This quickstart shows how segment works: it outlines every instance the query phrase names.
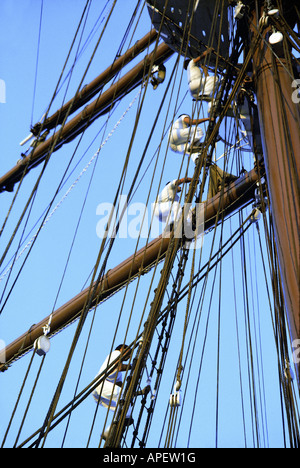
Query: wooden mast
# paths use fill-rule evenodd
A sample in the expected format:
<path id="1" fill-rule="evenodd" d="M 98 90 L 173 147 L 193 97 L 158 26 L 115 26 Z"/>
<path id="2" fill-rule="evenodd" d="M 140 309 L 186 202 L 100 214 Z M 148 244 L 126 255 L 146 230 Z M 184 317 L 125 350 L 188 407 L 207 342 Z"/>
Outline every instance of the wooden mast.
<path id="1" fill-rule="evenodd" d="M 98 285 L 95 293 L 95 297 L 91 307 L 96 305 L 121 287 L 125 283 L 138 274 L 141 269 L 145 269 L 155 262 L 163 258 L 168 250 L 171 237 L 167 237 L 159 237 L 151 242 L 145 247 L 114 268 L 108 271 Z M 215 196 L 204 203 L 205 223 L 204 229 L 206 230 L 214 226 L 216 222 L 221 222 L 225 216 L 250 203 L 254 198 L 254 193 L 257 186 L 256 184 L 263 175 L 263 170 L 255 168 L 250 172 L 245 174 L 225 188 L 223 192 L 219 192 Z M 53 313 L 51 323 L 51 335 L 61 328 L 76 319 L 82 311 L 92 288 L 86 289 L 54 312 Z M 5 348 L 6 358 L 6 364 L 0 365 L 0 371 L 6 370 L 7 366 L 11 361 L 20 356 L 30 349 L 33 345 L 36 339 L 40 337 L 43 333 L 43 329 L 47 324 L 49 320 L 49 315 L 36 325 L 35 325 Z"/>
<path id="2" fill-rule="evenodd" d="M 299 348 L 300 328 L 299 293 L 299 181 L 300 149 L 300 117 L 299 104 L 293 102 L 293 78 L 289 72 L 288 63 L 284 55 L 282 43 L 272 47 L 269 42 L 270 27 L 266 27 L 263 33 L 263 37 L 253 57 L 254 80 L 258 106 L 261 131 L 264 149 L 264 161 L 268 186 L 270 193 L 271 209 L 274 222 L 276 244 L 279 258 L 282 284 L 287 312 L 292 345 L 293 349 Z M 256 9 L 254 5 L 250 18 L 250 31 L 255 35 L 261 18 L 257 18 Z M 299 363 L 295 362 L 297 370 L 298 385 L 300 384 Z M 263 17 L 263 7 L 260 15 Z"/>

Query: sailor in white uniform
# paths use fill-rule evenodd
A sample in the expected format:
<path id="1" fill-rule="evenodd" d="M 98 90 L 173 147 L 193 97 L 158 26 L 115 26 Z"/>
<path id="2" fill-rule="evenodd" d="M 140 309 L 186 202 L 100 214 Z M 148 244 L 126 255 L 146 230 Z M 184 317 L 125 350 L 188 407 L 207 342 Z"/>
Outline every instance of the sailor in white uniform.
<path id="1" fill-rule="evenodd" d="M 93 393 L 93 398 L 97 401 L 103 406 L 112 410 L 113 412 L 116 409 L 120 396 L 123 378 L 123 372 L 129 369 L 128 365 L 123 363 L 128 360 L 130 356 L 130 347 L 129 352 L 125 353 L 119 363 L 117 368 L 114 370 L 106 377 L 105 381 L 100 383 L 96 388 Z M 106 370 L 108 366 L 114 362 L 117 359 L 121 357 L 122 351 L 127 349 L 127 345 L 120 345 L 109 355 L 107 357 L 101 367 L 97 375 L 99 375 Z M 130 418 L 131 413 L 131 409 L 127 412 L 126 418 Z"/>
<path id="2" fill-rule="evenodd" d="M 202 128 L 198 127 L 198 125 L 209 121 L 211 118 L 196 119 L 192 119 L 188 114 L 183 114 L 175 121 L 170 131 L 169 138 L 170 147 L 174 152 L 185 153 L 191 156 L 194 162 L 194 158 L 193 153 L 199 153 L 201 148 L 200 143 L 204 135 Z"/>
<path id="3" fill-rule="evenodd" d="M 180 219 L 182 209 L 179 200 L 179 193 L 181 189 L 180 185 L 184 183 L 189 183 L 193 179 L 189 178 L 183 178 L 181 179 L 172 181 L 167 183 L 157 198 L 155 202 L 154 213 L 158 218 L 161 222 L 165 222 L 168 226 L 169 225 Z"/>
<path id="4" fill-rule="evenodd" d="M 104 372 L 113 362 L 119 358 L 119 363 L 116 368 L 112 370 L 110 374 L 106 376 L 105 381 L 100 383 L 96 388 L 92 394 L 94 398 L 100 405 L 113 411 L 115 411 L 121 396 L 123 381 L 123 372 L 130 370 L 130 365 L 123 363 L 129 360 L 131 354 L 131 350 L 126 344 L 121 344 L 106 358 L 99 371 L 97 376 Z M 132 416 L 132 405 L 130 405 L 125 418 L 124 427 L 130 426 L 133 422 Z M 135 396 L 148 394 L 150 390 L 150 386 L 146 386 L 144 389 L 136 393 Z M 103 437 L 106 441 L 111 425 L 104 432 Z"/>
<path id="5" fill-rule="evenodd" d="M 179 201 L 179 197 L 178 193 L 182 190 L 180 186 L 185 183 L 189 183 L 193 180 L 187 177 L 181 179 L 175 180 L 168 182 L 162 191 L 157 198 L 154 205 L 154 215 L 162 222 L 166 223 L 165 232 L 169 232 L 170 227 L 174 225 L 176 231 L 176 223 L 181 219 L 182 213 L 182 208 Z M 186 220 L 183 220 L 184 223 L 188 223 L 183 225 L 183 231 L 180 231 L 179 236 L 183 233 L 190 232 L 192 224 L 193 216 L 193 209 L 189 205 Z"/>
<path id="6" fill-rule="evenodd" d="M 207 101 L 211 101 L 217 90 L 217 85 L 219 80 L 217 76 L 211 76 L 209 75 L 207 67 L 200 63 L 203 58 L 210 53 L 212 49 L 209 49 L 200 56 L 194 59 L 191 59 L 186 66 L 187 70 L 188 83 L 191 94 L 193 98 L 197 100 L 202 98 Z"/>

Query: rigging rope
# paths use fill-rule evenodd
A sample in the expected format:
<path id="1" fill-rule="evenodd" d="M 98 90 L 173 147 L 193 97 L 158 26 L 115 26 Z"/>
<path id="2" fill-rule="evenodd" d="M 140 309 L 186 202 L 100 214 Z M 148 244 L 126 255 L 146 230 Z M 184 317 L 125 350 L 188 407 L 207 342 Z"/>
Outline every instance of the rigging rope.
<path id="1" fill-rule="evenodd" d="M 2 265 L 4 259 L 7 254 L 9 249 L 25 215 L 30 206 L 30 210 L 18 245 L 17 252 L 19 250 L 26 227 L 39 185 L 52 153 L 57 140 L 63 128 L 70 111 L 70 107 L 63 121 L 58 137 L 54 141 L 50 150 L 45 158 L 44 164 L 42 170 L 39 175 L 32 191 L 26 204 L 10 239 L 0 260 L 0 265 Z M 58 86 L 63 74 L 72 49 L 74 45 L 75 41 L 85 14 L 86 9 L 90 0 L 87 0 L 83 13 L 71 46 L 57 85 L 47 111 L 46 116 L 49 111 L 55 96 Z M 23 174 L 6 217 L 0 232 L 1 235 L 5 226 L 12 209 L 26 173 L 30 162 L 30 157 L 24 169 Z M 65 172 L 66 173 L 74 157 L 77 150 L 77 146 L 68 164 L 68 166 Z M 94 50 L 94 54 L 100 42 L 102 35 L 101 35 Z M 61 182 L 52 200 L 54 200 L 60 188 Z M 43 124 L 42 124 L 37 137 L 39 137 L 43 129 Z M 3 299 L 5 288 L 3 289 L 1 300 Z M 76 97 L 79 91 L 81 84 L 80 84 L 75 96 Z M 91 60 L 84 74 L 86 74 L 91 62 Z M 32 158 L 34 152 L 34 148 L 30 154 Z M 5 305 L 4 303 L 0 312 L 1 313 Z M 50 210 L 51 203 L 48 209 Z M 5 302 L 7 301 L 8 297 L 7 297 Z M 18 274 L 16 281 L 18 279 Z M 46 217 L 48 210 L 45 216 Z M 82 139 L 83 133 L 81 137 Z M 64 179 L 64 175 L 62 180 Z"/>
<path id="2" fill-rule="evenodd" d="M 182 278 L 179 284 L 175 279 L 172 288 L 172 294 L 165 309 L 161 311 L 161 316 L 157 323 L 163 322 L 159 340 L 161 342 L 165 334 L 165 342 L 160 347 L 163 352 L 158 369 L 156 366 L 158 358 L 159 347 L 155 356 L 152 360 L 151 358 L 152 369 L 148 376 L 152 379 L 155 372 L 157 372 L 157 379 L 153 389 L 158 393 L 160 381 L 162 377 L 164 363 L 169 342 L 172 335 L 172 320 L 168 325 L 168 330 L 165 331 L 168 317 L 172 316 L 174 310 L 176 310 L 177 304 L 185 298 L 186 294 L 185 290 L 189 287 L 190 283 L 183 287 L 180 287 L 183 277 L 181 268 L 177 269 Z M 251 214 L 245 221 L 243 226 L 239 227 L 222 246 L 222 257 L 219 256 L 219 250 L 214 254 L 209 262 L 203 266 L 199 272 L 193 277 L 193 288 L 207 276 L 208 272 L 217 266 L 219 262 L 225 255 L 231 251 L 234 246 L 251 226 Z M 64 418 L 86 399 L 99 384 L 99 380 L 104 374 L 98 376 L 65 407 L 54 416 L 50 430 L 54 429 Z M 156 399 L 153 399 L 148 410 L 148 418 L 145 427 L 145 431 L 140 443 L 140 447 L 144 447 L 147 439 L 150 428 L 150 424 L 153 416 Z M 38 429 L 30 438 L 25 440 L 19 447 L 26 445 L 32 438 L 36 436 L 41 429 Z M 114 362 L 107 367 L 107 373 L 111 372 Z M 141 333 L 134 342 L 138 343 L 142 336 Z M 132 343 L 128 346 L 133 349 L 136 343 Z M 217 259 L 213 264 L 212 260 L 217 257 Z M 181 260 L 188 260 L 183 256 Z M 231 243 L 226 250 L 225 247 Z M 132 445 L 133 448 L 134 439 Z"/>
<path id="3" fill-rule="evenodd" d="M 57 84 L 46 113 L 46 116 L 49 111 L 55 97 L 59 84 L 61 80 L 68 61 L 72 50 L 82 22 L 89 2 L 91 0 L 87 0 L 78 26 L 70 48 L 65 62 Z M 8 246 L 3 256 L 0 261 L 0 265 L 1 265 L 6 254 L 9 246 L 11 244 L 24 216 L 29 205 L 35 193 L 45 169 L 44 167 L 41 172 L 25 206 L 24 210 L 14 231 L 10 241 L 9 240 Z M 5 226 L 11 213 L 19 192 L 21 188 L 23 180 L 25 176 L 29 162 L 25 168 L 21 179 L 8 211 L 0 231 L 0 237 L 2 234 Z M 42 125 L 37 138 L 41 137 L 40 136 L 43 128 Z M 47 164 L 47 158 L 46 161 Z"/>
<path id="4" fill-rule="evenodd" d="M 179 301 L 188 294 L 186 312 L 186 320 L 184 326 L 184 330 L 183 335 L 186 339 L 186 332 L 189 318 L 188 311 L 191 300 L 191 292 L 195 285 L 200 281 L 199 274 L 201 272 L 194 274 L 191 269 L 190 280 L 186 287 L 186 291 L 184 288 L 175 290 L 175 287 L 172 291 L 171 298 L 172 304 L 168 304 L 168 312 L 164 318 L 164 322 L 162 327 L 162 331 L 159 337 L 161 337 L 160 344 L 157 348 L 154 359 L 151 358 L 152 369 L 151 370 L 152 376 L 156 370 L 156 360 L 160 351 L 162 354 L 163 354 L 164 350 L 164 345 L 161 350 L 160 350 L 161 346 L 162 337 L 165 332 L 165 328 L 167 324 L 167 318 L 169 313 L 171 309 L 176 308 Z M 171 415 L 169 419 L 169 425 L 167 431 L 166 442 L 167 446 L 172 445 L 174 440 L 175 434 L 175 430 L 178 419 L 178 412 L 176 408 L 171 411 Z M 254 406 L 256 402 L 256 393 L 254 372 L 252 358 L 253 360 L 251 345 L 251 336 L 248 345 L 249 350 L 250 348 L 250 356 L 249 371 L 252 375 L 252 392 L 251 396 Z M 209 266 L 207 266 L 207 270 L 211 270 L 215 265 L 219 265 L 220 260 L 223 258 L 226 252 L 223 251 L 224 246 L 221 242 L 220 247 L 218 254 L 218 259 L 214 265 L 210 264 L 213 258 L 211 249 L 209 261 Z M 288 385 L 284 387 L 284 394 L 285 404 L 288 405 L 290 404 L 290 410 L 291 416 L 292 414 L 292 404 L 290 400 L 291 389 Z M 54 410 L 49 420 L 47 428 L 47 432 L 51 430 L 58 424 L 57 418 L 59 413 L 56 415 Z M 150 424 L 149 423 L 152 418 L 152 413 L 154 412 L 149 412 L 148 415 L 147 424 L 143 438 L 139 439 L 141 446 L 144 444 L 150 428 Z M 297 429 L 296 425 L 292 421 L 292 416 L 289 417 L 289 428 L 291 436 L 296 440 L 297 434 Z M 173 261 L 175 258 L 174 252 L 170 252 L 170 259 L 168 265 L 165 261 L 165 263 L 170 270 L 169 273 L 170 278 L 172 274 Z M 249 313 L 250 305 L 245 299 L 245 310 L 247 310 L 248 328 L 248 333 L 250 336 L 250 317 Z M 245 290 L 245 296 L 248 296 L 248 278 L 245 270 L 244 272 L 243 283 Z M 69 408 L 70 415 L 77 405 L 77 401 L 79 405 L 78 394 L 70 404 L 70 410 Z M 160 380 L 163 367 L 163 362 L 166 356 L 162 356 L 161 360 L 161 364 L 159 367 L 159 372 L 157 372 L 157 382 Z M 157 331 L 157 325 L 159 322 L 161 315 L 161 311 L 157 309 L 157 319 L 153 320 L 152 326 L 155 326 L 155 331 Z M 256 430 L 257 446 L 259 443 L 259 428 L 256 420 L 252 423 Z M 284 335 L 284 330 L 286 329 L 281 330 L 282 325 L 279 321 L 278 325 L 277 335 Z M 171 335 L 170 325 L 171 321 L 169 323 L 169 328 L 165 338 L 165 343 L 167 343 Z M 181 364 L 183 357 L 183 348 L 184 338 L 180 352 L 180 356 L 179 363 Z M 166 275 L 164 269 L 162 272 L 162 277 L 164 274 L 164 281 L 167 283 L 168 276 L 167 278 L 168 271 Z M 273 244 L 270 240 L 270 251 L 273 257 L 274 254 L 273 249 Z M 200 199 L 201 199 L 204 187 L 204 181 L 200 191 Z M 40 436 L 32 445 L 36 447 L 40 440 Z M 279 267 L 276 264 L 276 260 L 271 259 L 274 263 L 274 270 Z M 279 293 L 278 303 L 282 302 L 282 294 Z M 243 250 L 241 260 L 246 260 L 245 253 Z M 103 252 L 104 247 L 101 246 L 102 251 L 99 257 L 98 266 Z M 38 432 L 42 434 L 46 426 L 40 428 Z M 137 431 L 140 424 L 141 419 L 138 420 L 138 426 L 134 429 Z M 201 360 L 201 366 L 200 366 L 198 379 L 199 381 L 202 362 L 202 357 Z M 190 343 L 186 352 L 186 360 L 187 360 Z M 208 139 L 212 144 L 213 140 L 210 134 Z M 140 374 L 139 380 L 136 385 L 138 385 L 141 380 L 142 376 Z M 286 351 L 287 350 L 283 349 L 283 356 L 286 356 Z M 108 255 L 102 265 L 105 266 Z M 220 349 L 219 347 L 218 356 L 218 360 L 220 356 Z M 286 342 L 286 337 L 284 337 L 284 347 Z M 132 185 L 132 189 L 133 191 L 135 179 Z M 190 197 L 193 196 L 192 191 L 189 194 Z M 142 273 L 141 271 L 137 277 L 139 278 Z M 257 417 L 256 408 L 253 408 L 256 410 L 255 414 L 255 418 Z M 137 434 L 134 434 L 134 438 L 137 439 Z M 183 273 L 178 269 L 178 274 Z M 196 167 L 196 171 L 200 169 L 200 167 Z M 93 274 L 96 275 L 96 267 Z M 63 420 L 62 419 L 67 416 L 65 415 L 59 420 Z M 140 369 L 146 368 L 141 365 Z M 122 186 L 120 181 L 119 189 Z M 277 289 L 278 285 L 274 283 Z M 195 335 L 195 344 L 196 342 L 196 333 Z M 227 160 L 224 164 L 228 164 Z M 148 321 L 152 320 L 152 316 Z M 181 365 L 177 370 L 181 369 Z M 247 229 L 250 225 L 250 222 L 247 227 Z M 165 289 L 164 293 L 168 291 Z M 220 288 L 221 286 L 221 280 L 220 282 Z M 219 346 L 220 344 L 219 340 L 218 342 Z M 139 363 L 137 360 L 137 366 Z M 282 380 L 283 378 L 282 374 L 281 376 Z M 143 410 L 145 406 L 144 402 Z M 154 401 L 153 405 L 154 407 L 155 403 Z M 191 422 L 191 428 L 192 426 L 192 420 Z M 245 223 L 243 221 L 243 226 Z M 202 275 L 201 279 L 204 277 Z M 95 384 L 94 388 L 97 386 Z M 96 383 L 99 385 L 99 382 Z M 139 170 L 141 166 L 139 166 Z M 158 388 L 158 386 L 154 388 Z M 194 262 L 193 267 L 194 269 Z M 204 353 L 204 346 L 203 351 Z M 150 357 L 150 350 L 149 355 Z M 218 365 L 219 367 L 219 360 Z M 179 424 L 178 429 L 179 431 Z M 298 436 L 299 438 L 299 431 Z M 220 314 L 219 317 L 220 320 Z M 205 341 L 204 344 L 205 347 Z M 177 374 L 178 377 L 178 371 Z M 179 422 L 180 425 L 180 419 Z"/>
<path id="5" fill-rule="evenodd" d="M 24 377 L 22 385 L 18 396 L 13 410 L 11 416 L 10 420 L 3 439 L 2 443 L 1 448 L 3 448 L 9 431 L 14 417 L 24 388 L 26 381 L 30 371 L 35 354 L 35 349 L 34 352 L 33 352 L 27 369 L 25 377 Z"/>
<path id="6" fill-rule="evenodd" d="M 51 404 L 38 440 L 36 446 L 38 446 L 42 438 L 44 438 L 44 444 L 50 425 L 51 421 L 53 417 L 55 408 L 57 404 L 58 399 L 61 392 L 62 386 L 65 379 L 70 361 L 74 352 L 75 346 L 81 332 L 84 323 L 86 318 L 87 313 L 90 307 L 89 304 L 91 304 L 91 299 L 89 299 L 85 308 L 81 315 L 75 336 L 70 351 L 62 376 L 57 388 L 56 393 Z M 98 283 L 104 273 L 104 268 L 106 267 L 107 259 L 115 239 L 111 239 L 110 246 L 103 263 L 99 274 L 98 275 Z M 126 158 L 121 178 L 122 179 L 126 173 L 126 168 L 131 148 L 131 142 Z M 104 240 L 101 245 L 101 246 L 95 268 L 95 274 L 99 264 L 101 256 L 103 251 L 104 245 Z M 137 121 L 136 121 L 134 130 L 133 135 L 131 140 L 133 141 L 137 126 Z M 120 186 L 117 191 L 116 195 L 115 204 L 119 192 Z M 91 283 L 92 284 L 95 282 L 93 277 Z M 130 189 L 129 194 L 131 194 L 132 189 Z M 138 170 L 138 172 L 141 166 L 140 163 Z M 110 217 L 109 224 L 110 224 L 111 219 Z M 44 434 L 44 429 L 46 431 Z"/>
<path id="7" fill-rule="evenodd" d="M 71 192 L 76 186 L 80 180 L 82 176 L 86 173 L 93 162 L 98 156 L 100 152 L 105 145 L 114 133 L 133 105 L 142 92 L 142 89 L 140 89 L 120 118 L 100 146 L 86 165 L 81 171 L 77 177 L 60 200 L 47 217 L 45 217 L 43 222 L 38 230 L 31 238 L 18 255 L 16 252 L 14 262 L 4 271 L 0 277 L 0 282 L 7 275 L 12 268 L 15 263 L 31 245 L 37 236 L 50 220 L 55 213 L 61 206 Z"/>
<path id="8" fill-rule="evenodd" d="M 39 23 L 38 41 L 37 50 L 36 62 L 35 75 L 34 85 L 33 98 L 32 104 L 31 121 L 31 126 L 33 123 L 33 119 L 34 107 L 36 91 L 37 79 L 38 72 L 39 58 L 40 47 L 41 35 L 42 24 L 43 12 L 44 0 L 41 0 L 40 20 Z"/>

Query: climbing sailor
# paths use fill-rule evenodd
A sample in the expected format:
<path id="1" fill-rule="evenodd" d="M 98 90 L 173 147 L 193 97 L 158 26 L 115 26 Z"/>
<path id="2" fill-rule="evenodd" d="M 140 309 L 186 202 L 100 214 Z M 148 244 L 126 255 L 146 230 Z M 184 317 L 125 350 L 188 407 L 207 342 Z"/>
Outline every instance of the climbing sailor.
<path id="1" fill-rule="evenodd" d="M 196 119 L 192 119 L 188 114 L 182 114 L 174 123 L 170 131 L 169 137 L 170 147 L 174 152 L 185 153 L 190 156 L 194 163 L 196 158 L 195 153 L 199 153 L 202 148 L 200 143 L 204 135 L 203 131 L 198 125 L 209 121 L 211 118 Z"/>
<path id="2" fill-rule="evenodd" d="M 179 202 L 180 198 L 178 194 L 180 193 L 182 189 L 180 185 L 191 182 L 193 180 L 187 177 L 181 179 L 175 180 L 168 182 L 159 195 L 156 200 L 154 204 L 154 213 L 158 218 L 161 222 L 166 222 L 165 232 L 169 232 L 175 224 L 176 229 L 176 223 L 180 220 L 182 213 L 182 208 Z M 189 210 L 186 219 L 187 225 L 191 224 L 192 220 L 192 211 L 191 207 L 188 207 Z M 182 231 L 180 231 L 179 236 L 182 236 Z M 186 226 L 184 226 L 183 233 L 185 230 Z"/>
<path id="3" fill-rule="evenodd" d="M 188 83 L 191 95 L 195 100 L 202 99 L 207 101 L 211 101 L 217 89 L 218 76 L 210 76 L 208 72 L 208 68 L 200 63 L 209 53 L 211 53 L 212 49 L 207 49 L 204 53 L 196 58 L 189 60 L 185 61 L 185 68 L 187 69 Z"/>
<path id="4" fill-rule="evenodd" d="M 210 47 L 201 55 L 196 58 L 189 60 L 185 60 L 184 67 L 187 71 L 188 83 L 190 92 L 194 100 L 199 101 L 204 101 L 208 102 L 207 112 L 209 117 L 210 116 L 217 102 L 217 94 L 219 90 L 219 81 L 222 82 L 217 75 L 209 75 L 208 66 L 200 64 L 202 60 L 214 50 Z M 231 105 L 226 112 L 226 117 L 236 117 Z"/>
<path id="5" fill-rule="evenodd" d="M 113 352 L 107 356 L 98 373 L 97 376 L 104 372 L 113 362 L 119 359 L 119 363 L 117 364 L 117 368 L 114 366 L 113 370 L 106 376 L 104 382 L 102 382 L 97 386 L 92 395 L 97 403 L 99 402 L 100 405 L 113 411 L 117 410 L 116 409 L 122 393 L 123 377 L 122 373 L 130 370 L 131 366 L 124 363 L 130 359 L 131 352 L 131 348 L 124 344 L 120 344 Z M 132 405 L 130 405 L 125 417 L 124 428 L 132 424 L 133 424 L 132 411 Z M 151 388 L 148 386 L 136 393 L 135 396 L 142 395 L 147 395 Z M 111 425 L 105 431 L 103 435 L 104 441 L 108 436 Z"/>

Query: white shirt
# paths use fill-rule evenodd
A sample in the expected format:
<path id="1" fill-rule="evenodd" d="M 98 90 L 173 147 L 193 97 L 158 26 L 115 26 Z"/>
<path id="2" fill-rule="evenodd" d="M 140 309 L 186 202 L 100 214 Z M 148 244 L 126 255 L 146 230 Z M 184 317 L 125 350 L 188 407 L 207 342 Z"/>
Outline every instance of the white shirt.
<path id="1" fill-rule="evenodd" d="M 188 84 L 193 98 L 197 99 L 201 94 L 205 97 L 211 96 L 214 90 L 216 91 L 216 85 L 218 81 L 218 76 L 208 76 L 206 77 L 202 70 L 197 65 L 192 59 L 187 68 Z"/>
<path id="2" fill-rule="evenodd" d="M 189 151 L 189 146 L 192 142 L 198 144 L 196 143 L 200 142 L 203 136 L 203 132 L 201 128 L 195 125 L 191 126 L 184 121 L 185 118 L 190 116 L 184 114 L 179 117 L 174 123 L 170 131 L 169 137 L 170 139 L 170 148 L 176 152 L 180 152 Z"/>
<path id="3" fill-rule="evenodd" d="M 155 202 L 154 209 L 154 214 L 158 217 L 160 221 L 165 222 L 169 224 L 180 218 L 181 212 L 181 207 L 179 201 L 180 198 L 177 192 L 176 180 L 174 180 L 165 186 L 157 198 Z"/>
<path id="4" fill-rule="evenodd" d="M 117 371 L 117 368 L 106 377 L 105 381 L 100 383 L 93 392 L 93 396 L 96 401 L 100 400 L 99 402 L 103 407 L 108 408 L 113 411 L 115 411 L 117 407 L 121 394 L 121 387 L 115 384 L 118 382 L 122 382 L 122 373 Z M 115 350 L 108 356 L 102 365 L 97 375 L 101 374 L 104 371 L 122 354 L 119 350 Z M 132 412 L 132 407 L 131 404 L 126 415 L 126 419 L 130 417 Z"/>
<path id="5" fill-rule="evenodd" d="M 163 189 L 159 195 L 156 200 L 156 203 L 162 203 L 171 201 L 177 201 L 179 200 L 179 196 L 177 192 L 177 190 L 176 179 L 166 185 Z"/>
<path id="6" fill-rule="evenodd" d="M 106 377 L 105 381 L 100 383 L 96 388 L 93 393 L 93 397 L 98 401 L 100 397 L 100 402 L 103 406 L 108 407 L 115 407 L 117 403 L 121 388 L 115 383 L 122 382 L 122 373 L 117 371 L 117 368 Z M 117 350 L 115 350 L 106 358 L 99 371 L 97 375 L 98 376 L 104 371 L 120 356 L 121 352 Z"/>
<path id="7" fill-rule="evenodd" d="M 101 374 L 101 373 L 107 369 L 107 367 L 111 365 L 121 354 L 122 353 L 118 350 L 114 350 L 105 360 L 100 369 L 97 375 Z M 117 372 L 117 369 L 110 374 L 106 377 L 106 381 L 107 380 L 114 383 L 115 381 L 118 382 L 122 382 L 122 374 L 121 372 Z"/>

